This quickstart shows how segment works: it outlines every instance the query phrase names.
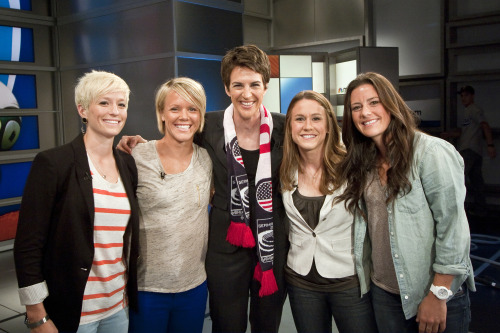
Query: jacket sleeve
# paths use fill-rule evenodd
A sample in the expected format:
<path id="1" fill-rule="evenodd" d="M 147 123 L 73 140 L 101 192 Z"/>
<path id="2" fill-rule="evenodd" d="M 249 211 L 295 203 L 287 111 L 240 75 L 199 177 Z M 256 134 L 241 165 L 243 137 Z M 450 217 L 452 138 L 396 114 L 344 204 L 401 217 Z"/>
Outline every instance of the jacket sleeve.
<path id="1" fill-rule="evenodd" d="M 43 265 L 44 248 L 45 248 L 48 240 L 51 227 L 51 214 L 52 210 L 56 204 L 57 188 L 57 172 L 55 164 L 50 158 L 48 154 L 40 153 L 35 158 L 28 176 L 22 200 L 16 236 L 14 246 L 14 256 L 18 283 L 20 288 L 36 285 L 44 282 Z"/>
<path id="2" fill-rule="evenodd" d="M 428 147 L 422 154 L 422 160 L 418 161 L 421 181 L 426 198 L 434 219 L 435 229 L 435 243 L 436 255 L 433 270 L 437 273 L 455 275 L 466 275 L 470 270 L 468 257 L 470 248 L 470 233 L 464 207 L 465 194 L 464 169 L 463 159 L 453 146 L 442 140 L 438 140 L 435 144 Z"/>

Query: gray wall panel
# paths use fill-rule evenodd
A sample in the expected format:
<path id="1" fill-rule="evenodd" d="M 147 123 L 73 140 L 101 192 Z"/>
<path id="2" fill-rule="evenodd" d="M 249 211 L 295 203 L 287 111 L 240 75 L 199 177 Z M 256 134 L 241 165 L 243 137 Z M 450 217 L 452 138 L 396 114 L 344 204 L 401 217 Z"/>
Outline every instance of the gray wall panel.
<path id="1" fill-rule="evenodd" d="M 157 130 L 154 101 L 155 91 L 161 84 L 174 76 L 174 63 L 173 58 L 162 59 L 143 61 L 139 62 L 100 67 L 99 69 L 112 72 L 120 76 L 128 83 L 131 90 L 130 101 L 128 111 L 128 118 L 124 128 L 121 134 L 140 134 L 149 139 L 154 139 L 162 137 Z M 73 139 L 80 131 L 80 120 L 74 102 L 74 88 L 77 78 L 91 69 L 85 69 L 81 70 L 75 70 L 65 71 L 61 73 L 62 87 L 64 124 L 65 136 L 65 141 L 67 142 Z"/>
<path id="2" fill-rule="evenodd" d="M 154 5 L 141 7 L 75 22 L 60 26 L 60 45 L 61 67 L 83 64 L 115 61 L 123 59 L 173 52 L 173 23 L 172 8 L 170 3 L 158 3 Z"/>
<path id="3" fill-rule="evenodd" d="M 275 0 L 273 10 L 274 40 L 274 47 L 315 41 L 314 34 L 314 7 L 312 1 L 292 0 Z"/>
<path id="4" fill-rule="evenodd" d="M 315 39 L 316 41 L 349 37 L 356 36 L 360 36 L 364 34 L 364 0 L 338 0 L 334 1 L 328 0 L 315 0 L 315 17 L 314 21 L 315 33 Z"/>
<path id="5" fill-rule="evenodd" d="M 73 15 L 110 7 L 114 5 L 121 5 L 129 3 L 136 3 L 148 0 L 56 0 L 57 11 L 57 15 L 60 16 Z"/>
<path id="6" fill-rule="evenodd" d="M 443 1 L 429 0 L 414 1 L 410 0 L 375 0 L 374 5 L 374 26 L 376 46 L 393 46 L 399 48 L 399 72 L 401 76 L 443 74 L 443 21 Z"/>
<path id="7" fill-rule="evenodd" d="M 322 41 L 364 35 L 364 0 L 315 0 L 311 1 L 295 0 L 275 0 L 273 12 L 274 34 L 274 47 Z"/>

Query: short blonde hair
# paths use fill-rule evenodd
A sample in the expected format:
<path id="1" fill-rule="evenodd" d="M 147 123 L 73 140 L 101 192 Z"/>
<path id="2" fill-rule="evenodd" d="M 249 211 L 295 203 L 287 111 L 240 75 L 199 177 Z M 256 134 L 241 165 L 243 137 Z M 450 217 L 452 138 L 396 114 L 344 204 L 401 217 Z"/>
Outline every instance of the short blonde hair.
<path id="1" fill-rule="evenodd" d="M 129 101 L 130 89 L 126 82 L 118 76 L 112 73 L 101 71 L 92 70 L 92 71 L 85 74 L 78 79 L 78 82 L 75 88 L 75 102 L 76 106 L 81 105 L 83 109 L 88 110 L 89 106 L 99 98 L 104 95 L 114 92 L 123 92 L 125 95 L 125 99 L 127 106 Z"/>
<path id="2" fill-rule="evenodd" d="M 180 77 L 171 79 L 160 86 L 157 91 L 155 100 L 157 121 L 158 130 L 159 130 L 161 134 L 165 134 L 165 124 L 162 118 L 162 114 L 168 94 L 173 91 L 180 95 L 183 99 L 196 106 L 200 112 L 201 119 L 200 126 L 197 132 L 201 132 L 203 129 L 205 121 L 206 105 L 206 95 L 203 86 L 198 82 L 192 79 L 185 77 Z"/>

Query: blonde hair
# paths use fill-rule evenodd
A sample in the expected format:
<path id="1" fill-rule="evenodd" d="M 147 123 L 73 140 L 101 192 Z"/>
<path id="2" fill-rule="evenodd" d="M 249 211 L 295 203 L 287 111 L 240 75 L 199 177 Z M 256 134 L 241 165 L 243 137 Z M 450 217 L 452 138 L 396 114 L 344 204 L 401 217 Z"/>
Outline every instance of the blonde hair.
<path id="1" fill-rule="evenodd" d="M 165 124 L 162 118 L 162 114 L 165 104 L 166 99 L 169 93 L 175 92 L 181 96 L 185 100 L 197 107 L 200 112 L 201 119 L 199 128 L 197 132 L 201 132 L 203 129 L 205 121 L 206 105 L 206 95 L 203 86 L 198 82 L 192 79 L 185 77 L 180 77 L 178 78 L 174 78 L 166 82 L 159 87 L 156 93 L 155 103 L 156 107 L 157 125 L 161 134 L 165 134 Z"/>
<path id="2" fill-rule="evenodd" d="M 292 110 L 299 101 L 304 100 L 311 100 L 316 102 L 325 110 L 327 125 L 327 132 L 323 146 L 323 171 L 320 184 L 320 190 L 324 195 L 333 193 L 342 183 L 338 166 L 343 159 L 346 153 L 343 145 L 340 140 L 340 131 L 333 108 L 331 104 L 326 97 L 314 91 L 308 90 L 300 92 L 294 96 L 289 105 L 285 122 L 285 129 L 282 164 L 280 170 L 280 178 L 282 190 L 291 191 L 295 185 L 294 180 L 296 170 L 300 171 L 300 154 L 296 143 L 293 142 L 291 130 Z"/>
<path id="3" fill-rule="evenodd" d="M 76 106 L 81 105 L 84 110 L 88 110 L 89 106 L 99 98 L 109 93 L 116 92 L 123 92 L 125 95 L 125 100 L 127 107 L 129 101 L 130 89 L 126 82 L 118 76 L 112 73 L 101 71 L 92 70 L 92 71 L 85 74 L 78 79 L 78 82 L 75 88 L 75 102 Z"/>

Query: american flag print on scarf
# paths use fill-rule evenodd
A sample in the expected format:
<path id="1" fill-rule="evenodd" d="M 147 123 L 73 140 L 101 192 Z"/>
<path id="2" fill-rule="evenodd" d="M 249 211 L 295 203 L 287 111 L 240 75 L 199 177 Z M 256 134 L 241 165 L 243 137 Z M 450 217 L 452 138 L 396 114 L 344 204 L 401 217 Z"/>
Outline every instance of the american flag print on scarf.
<path id="1" fill-rule="evenodd" d="M 259 159 L 256 172 L 256 192 L 255 219 L 257 226 L 257 243 L 254 237 L 250 225 L 250 209 L 248 193 L 248 179 L 238 143 L 233 118 L 234 108 L 232 104 L 225 110 L 223 121 L 228 173 L 228 191 L 231 195 L 230 214 L 231 220 L 226 239 L 231 245 L 249 248 L 257 246 L 257 254 L 259 259 L 254 272 L 254 278 L 262 284 L 259 293 L 260 297 L 270 295 L 279 290 L 273 272 L 274 244 L 272 206 L 271 145 L 271 136 L 273 125 L 271 114 L 261 105 L 260 109 L 260 134 Z"/>

